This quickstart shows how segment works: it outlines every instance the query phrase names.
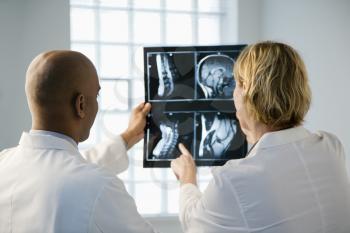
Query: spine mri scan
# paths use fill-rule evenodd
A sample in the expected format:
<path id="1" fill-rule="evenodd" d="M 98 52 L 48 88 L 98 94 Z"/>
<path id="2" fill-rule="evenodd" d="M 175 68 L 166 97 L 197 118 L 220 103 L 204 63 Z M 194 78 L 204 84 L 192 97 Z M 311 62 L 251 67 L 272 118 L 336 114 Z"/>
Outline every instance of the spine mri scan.
<path id="1" fill-rule="evenodd" d="M 158 69 L 159 84 L 158 89 L 158 94 L 160 97 L 164 97 L 169 96 L 173 93 L 174 89 L 174 82 L 178 77 L 179 75 L 172 58 L 173 57 L 168 54 L 157 54 L 156 58 L 156 62 Z"/>
<path id="2" fill-rule="evenodd" d="M 173 122 L 167 121 L 169 122 L 160 122 L 161 138 L 162 139 L 158 142 L 153 151 L 153 155 L 157 158 L 162 158 L 166 157 L 171 154 L 172 154 L 176 146 L 177 146 L 179 134 L 178 131 L 178 124 L 177 122 Z"/>

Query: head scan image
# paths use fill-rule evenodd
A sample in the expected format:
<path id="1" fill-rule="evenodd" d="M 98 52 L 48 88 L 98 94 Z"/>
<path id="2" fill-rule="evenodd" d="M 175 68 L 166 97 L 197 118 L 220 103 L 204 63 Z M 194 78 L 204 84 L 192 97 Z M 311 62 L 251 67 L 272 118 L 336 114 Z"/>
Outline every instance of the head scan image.
<path id="1" fill-rule="evenodd" d="M 171 95 L 173 93 L 174 89 L 174 82 L 179 76 L 178 72 L 174 64 L 174 62 L 172 56 L 168 54 L 157 54 L 156 57 L 156 61 L 159 80 L 158 93 L 157 91 L 158 96 L 162 97 L 166 97 Z"/>
<path id="2" fill-rule="evenodd" d="M 172 154 L 173 154 L 174 150 L 175 149 L 178 142 L 179 135 L 178 130 L 178 122 L 164 121 L 160 123 L 161 138 L 160 140 L 157 144 L 153 150 L 152 154 L 153 154 L 154 158 L 159 159 L 166 157 L 167 157 Z"/>
<path id="3" fill-rule="evenodd" d="M 237 131 L 237 121 L 227 116 L 214 113 L 204 113 L 200 115 L 201 125 L 201 134 L 198 155 L 199 158 L 207 157 L 215 158 L 219 158 L 225 155 L 225 154 L 229 149 L 232 141 Z"/>
<path id="4" fill-rule="evenodd" d="M 233 68 L 234 60 L 230 57 L 226 55 L 220 54 L 210 55 L 206 56 L 200 60 L 198 67 L 198 72 L 197 80 L 200 87 L 203 92 L 206 99 L 228 99 L 232 98 L 235 83 L 233 77 Z"/>

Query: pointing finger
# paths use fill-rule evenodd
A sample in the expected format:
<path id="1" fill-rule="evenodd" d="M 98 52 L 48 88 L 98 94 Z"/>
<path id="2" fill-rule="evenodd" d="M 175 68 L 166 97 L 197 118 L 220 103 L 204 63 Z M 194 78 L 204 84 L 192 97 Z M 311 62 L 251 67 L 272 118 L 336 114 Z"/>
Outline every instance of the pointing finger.
<path id="1" fill-rule="evenodd" d="M 181 151 L 182 154 L 186 155 L 191 156 L 191 154 L 187 149 L 182 143 L 179 143 L 179 147 L 178 145 L 180 151 Z"/>

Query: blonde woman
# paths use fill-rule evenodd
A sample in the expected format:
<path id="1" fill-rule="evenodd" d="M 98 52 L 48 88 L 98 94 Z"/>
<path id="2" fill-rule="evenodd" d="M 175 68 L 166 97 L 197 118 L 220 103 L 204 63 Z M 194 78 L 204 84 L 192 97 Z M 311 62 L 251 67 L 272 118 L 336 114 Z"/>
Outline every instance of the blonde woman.
<path id="1" fill-rule="evenodd" d="M 206 232 L 219 233 L 223 232 L 304 233 L 346 233 L 350 232 L 350 202 L 349 179 L 346 172 L 344 150 L 336 136 L 326 132 L 311 133 L 302 126 L 303 120 L 310 106 L 311 96 L 306 70 L 303 61 L 294 49 L 285 44 L 272 42 L 263 42 L 245 47 L 235 64 L 234 71 L 236 86 L 234 93 L 234 100 L 241 127 L 249 143 L 253 145 L 246 158 L 227 162 L 224 166 L 213 169 L 213 178 L 204 193 L 201 193 L 196 185 L 196 169 L 191 155 L 183 145 L 179 146 L 182 152 L 181 156 L 172 162 L 171 167 L 181 183 L 180 194 L 180 221 L 185 232 Z"/>

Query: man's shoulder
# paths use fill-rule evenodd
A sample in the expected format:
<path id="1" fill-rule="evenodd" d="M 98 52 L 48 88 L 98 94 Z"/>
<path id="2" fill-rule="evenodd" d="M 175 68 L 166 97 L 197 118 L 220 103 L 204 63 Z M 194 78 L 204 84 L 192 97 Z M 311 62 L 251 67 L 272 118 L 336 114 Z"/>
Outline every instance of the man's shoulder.
<path id="1" fill-rule="evenodd" d="M 92 181 L 96 181 L 98 183 L 103 183 L 108 182 L 112 179 L 116 178 L 116 176 L 102 167 L 94 163 L 91 163 L 86 160 L 79 154 L 71 154 L 68 152 L 66 152 L 70 154 L 64 159 L 68 160 L 63 162 L 67 164 L 67 166 L 62 168 L 63 169 L 71 175 L 75 175 L 81 177 L 83 182 L 85 181 L 89 182 L 88 180 Z"/>
<path id="2" fill-rule="evenodd" d="M 0 161 L 1 161 L 11 154 L 14 153 L 15 149 L 16 151 L 16 147 L 11 147 L 13 148 L 7 148 L 1 151 L 0 152 Z"/>
<path id="3" fill-rule="evenodd" d="M 17 148 L 15 147 L 10 147 L 12 148 L 7 148 L 0 151 L 0 155 L 2 155 L 10 152 L 15 150 Z"/>
<path id="4" fill-rule="evenodd" d="M 36 175 L 40 181 L 57 185 L 59 187 L 66 187 L 63 189 L 78 193 L 80 189 L 90 194 L 98 192 L 106 186 L 113 184 L 114 185 L 123 186 L 122 181 L 115 176 L 115 175 L 104 168 L 94 163 L 91 163 L 84 159 L 78 151 L 57 149 L 28 148 L 18 146 L 11 148 L 5 149 L 0 152 L 0 162 L 4 162 L 8 161 L 13 167 L 21 168 L 25 165 L 32 173 L 32 177 Z M 40 177 L 44 177 L 46 178 L 41 180 Z"/>
<path id="5" fill-rule="evenodd" d="M 93 193 L 99 192 L 107 183 L 111 182 L 111 180 L 116 179 L 116 176 L 97 164 L 91 163 L 85 160 L 78 151 L 58 149 L 27 148 L 22 151 L 20 147 L 17 151 L 17 155 L 22 157 L 22 160 L 12 160 L 12 164 L 16 164 L 16 167 L 21 167 L 26 166 L 28 170 L 32 172 L 32 177 L 36 176 L 40 181 L 45 183 L 45 185 L 61 187 L 59 190 L 65 190 L 71 192 L 84 193 L 88 195 L 94 195 Z"/>
<path id="6" fill-rule="evenodd" d="M 58 195 L 79 196 L 79 202 L 85 202 L 88 200 L 96 200 L 101 193 L 104 193 L 108 187 L 113 186 L 115 191 L 124 191 L 125 189 L 123 184 L 121 180 L 116 177 L 116 176 L 105 169 L 95 164 L 87 162 L 84 158 L 79 155 L 75 154 L 69 154 L 69 156 L 61 156 L 65 158 L 61 161 L 57 160 L 58 166 L 53 168 L 48 174 L 51 186 L 56 184 L 57 190 L 63 190 L 63 193 Z M 55 175 L 50 175 L 53 173 Z"/>

